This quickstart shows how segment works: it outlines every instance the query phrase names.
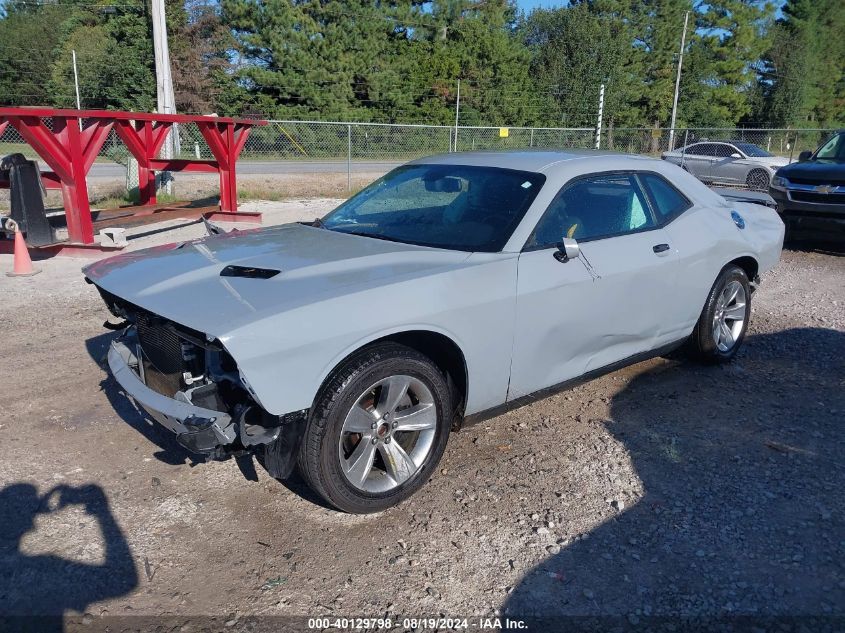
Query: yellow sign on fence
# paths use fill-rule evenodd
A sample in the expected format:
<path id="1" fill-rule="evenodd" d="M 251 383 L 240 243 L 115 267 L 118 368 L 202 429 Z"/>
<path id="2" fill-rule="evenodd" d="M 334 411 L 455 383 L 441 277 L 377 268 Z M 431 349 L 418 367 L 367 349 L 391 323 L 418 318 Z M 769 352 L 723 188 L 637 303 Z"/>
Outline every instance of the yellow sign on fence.
<path id="1" fill-rule="evenodd" d="M 499 130 L 499 137 L 501 138 L 505 138 L 509 137 L 509 128 L 505 127 L 500 127 Z"/>

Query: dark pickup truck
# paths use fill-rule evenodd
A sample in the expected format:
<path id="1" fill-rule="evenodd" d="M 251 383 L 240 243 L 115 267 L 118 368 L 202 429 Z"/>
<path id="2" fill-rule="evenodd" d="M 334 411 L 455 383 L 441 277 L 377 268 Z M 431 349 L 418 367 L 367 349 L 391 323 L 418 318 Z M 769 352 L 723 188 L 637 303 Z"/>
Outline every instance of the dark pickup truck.
<path id="1" fill-rule="evenodd" d="M 813 153 L 806 151 L 799 154 L 799 161 L 780 168 L 772 179 L 769 192 L 777 204 L 777 209 L 785 224 L 788 238 L 827 241 L 845 242 L 845 130 L 839 130 L 828 139 Z"/>

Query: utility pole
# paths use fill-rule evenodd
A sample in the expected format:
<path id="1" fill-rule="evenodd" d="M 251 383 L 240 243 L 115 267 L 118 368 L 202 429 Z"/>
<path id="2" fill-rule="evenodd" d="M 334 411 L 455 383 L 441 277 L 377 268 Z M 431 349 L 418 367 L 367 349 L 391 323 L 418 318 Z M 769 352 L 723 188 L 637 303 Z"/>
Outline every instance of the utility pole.
<path id="1" fill-rule="evenodd" d="M 601 134 L 604 102 L 605 88 L 605 84 L 601 84 L 600 88 L 598 112 L 596 128 L 595 149 L 600 149 L 601 139 Z"/>
<path id="2" fill-rule="evenodd" d="M 75 90 L 76 102 L 77 110 L 81 110 L 81 105 L 78 74 L 76 53 L 75 49 L 72 49 L 72 62 L 74 78 Z M 80 124 L 81 126 L 81 119 Z"/>
<path id="3" fill-rule="evenodd" d="M 683 56 L 685 47 L 685 40 L 689 15 L 689 10 L 685 14 L 678 64 L 676 79 L 671 117 L 669 136 L 669 145 L 668 150 L 671 151 L 674 149 L 674 137 L 676 121 L 677 107 L 679 95 L 679 87 L 681 76 Z"/>
<path id="4" fill-rule="evenodd" d="M 166 23 L 164 0 L 151 0 L 153 40 L 155 56 L 155 61 L 157 96 L 157 109 L 159 113 L 176 114 L 175 101 L 173 89 Z M 164 158 L 172 158 L 178 142 L 178 132 L 176 126 L 172 127 L 164 146 Z M 162 174 L 162 180 L 166 183 L 166 191 L 172 194 L 171 175 L 168 171 Z"/>
<path id="5" fill-rule="evenodd" d="M 454 144 L 454 149 L 453 151 L 457 152 L 458 130 L 459 119 L 460 99 L 460 87 L 461 81 L 459 78 L 457 81 L 457 91 L 456 110 L 455 121 Z"/>

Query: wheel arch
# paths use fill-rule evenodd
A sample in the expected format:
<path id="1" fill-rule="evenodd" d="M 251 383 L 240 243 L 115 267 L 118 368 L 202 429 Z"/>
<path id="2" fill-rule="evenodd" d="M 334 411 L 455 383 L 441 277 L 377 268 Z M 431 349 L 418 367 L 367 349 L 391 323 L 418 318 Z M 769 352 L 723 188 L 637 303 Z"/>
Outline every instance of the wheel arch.
<path id="1" fill-rule="evenodd" d="M 753 282 L 757 276 L 759 271 L 759 263 L 754 257 L 746 255 L 734 259 L 727 263 L 726 266 L 735 265 L 741 268 L 746 274 L 750 282 Z"/>
<path id="2" fill-rule="evenodd" d="M 464 352 L 454 338 L 443 332 L 424 328 L 410 328 L 382 334 L 360 342 L 334 361 L 329 368 L 325 371 L 315 396 L 316 400 L 331 377 L 349 358 L 370 346 L 385 342 L 394 342 L 408 347 L 429 358 L 446 376 L 450 387 L 453 391 L 456 416 L 457 421 L 461 418 L 467 399 L 469 384 L 467 361 Z"/>

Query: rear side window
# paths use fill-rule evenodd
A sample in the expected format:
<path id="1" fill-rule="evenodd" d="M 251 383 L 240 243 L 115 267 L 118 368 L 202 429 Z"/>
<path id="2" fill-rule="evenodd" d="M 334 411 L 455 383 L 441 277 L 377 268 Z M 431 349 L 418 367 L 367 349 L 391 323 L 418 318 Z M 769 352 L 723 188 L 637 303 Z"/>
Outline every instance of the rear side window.
<path id="1" fill-rule="evenodd" d="M 690 207 L 691 202 L 663 178 L 657 174 L 647 173 L 640 173 L 639 177 L 652 203 L 654 209 L 661 223 L 665 222 L 675 217 Z"/>

